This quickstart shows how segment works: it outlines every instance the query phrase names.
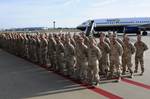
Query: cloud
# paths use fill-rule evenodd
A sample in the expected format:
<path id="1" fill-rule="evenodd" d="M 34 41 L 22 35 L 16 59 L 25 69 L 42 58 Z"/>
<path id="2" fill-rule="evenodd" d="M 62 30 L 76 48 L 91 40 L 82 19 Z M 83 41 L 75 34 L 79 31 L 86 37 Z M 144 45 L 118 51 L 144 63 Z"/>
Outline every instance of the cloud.
<path id="1" fill-rule="evenodd" d="M 99 0 L 99 2 L 96 2 L 92 4 L 92 7 L 98 7 L 108 5 L 117 1 L 119 0 L 105 0 L 103 1 Z"/>
<path id="2" fill-rule="evenodd" d="M 60 5 L 63 6 L 68 6 L 72 4 L 74 4 L 80 2 L 80 0 L 66 0 L 65 2 Z"/>
<path id="3" fill-rule="evenodd" d="M 135 7 L 133 8 L 138 7 L 138 8 L 145 7 L 150 7 L 149 3 L 138 3 L 136 4 L 128 6 L 131 7 Z"/>

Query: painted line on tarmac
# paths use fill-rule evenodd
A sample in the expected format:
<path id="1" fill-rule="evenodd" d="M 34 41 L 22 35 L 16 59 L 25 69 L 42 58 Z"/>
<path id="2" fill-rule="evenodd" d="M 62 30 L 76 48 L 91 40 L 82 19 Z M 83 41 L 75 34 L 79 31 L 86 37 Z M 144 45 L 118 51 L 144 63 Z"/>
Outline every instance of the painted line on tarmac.
<path id="1" fill-rule="evenodd" d="M 150 90 L 150 85 L 146 85 L 146 84 L 135 81 L 124 78 L 122 78 L 122 81 L 136 86 L 144 88 Z"/>
<path id="2" fill-rule="evenodd" d="M 106 97 L 110 99 L 124 99 L 122 97 L 115 95 L 111 93 L 100 88 L 94 87 L 96 88 L 91 89 L 93 88 L 87 88 L 97 93 Z"/>

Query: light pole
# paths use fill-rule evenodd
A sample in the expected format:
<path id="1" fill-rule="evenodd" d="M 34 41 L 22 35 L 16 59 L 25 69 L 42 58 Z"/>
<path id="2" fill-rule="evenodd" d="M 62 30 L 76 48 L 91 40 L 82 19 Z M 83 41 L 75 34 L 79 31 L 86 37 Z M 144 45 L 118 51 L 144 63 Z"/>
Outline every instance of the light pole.
<path id="1" fill-rule="evenodd" d="M 55 30 L 55 23 L 57 22 L 53 21 L 53 27 Z"/>

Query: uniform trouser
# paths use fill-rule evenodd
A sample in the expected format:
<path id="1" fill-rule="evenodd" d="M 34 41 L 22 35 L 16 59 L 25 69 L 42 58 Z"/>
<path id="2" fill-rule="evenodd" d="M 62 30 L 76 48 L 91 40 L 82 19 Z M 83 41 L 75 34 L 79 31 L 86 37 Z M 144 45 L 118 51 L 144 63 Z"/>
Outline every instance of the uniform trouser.
<path id="1" fill-rule="evenodd" d="M 105 74 L 107 70 L 108 72 L 109 69 L 109 65 L 107 60 L 100 60 L 99 63 L 99 69 L 100 73 Z"/>
<path id="2" fill-rule="evenodd" d="M 74 58 L 67 58 L 66 63 L 66 65 L 67 75 L 72 76 L 73 76 L 75 68 L 74 70 L 75 61 Z"/>
<path id="3" fill-rule="evenodd" d="M 84 80 L 88 79 L 87 78 L 87 74 L 88 62 L 87 61 L 79 60 L 77 62 L 76 75 L 77 79 Z"/>
<path id="4" fill-rule="evenodd" d="M 47 63 L 47 51 L 46 50 L 42 50 L 40 54 L 41 54 L 40 57 L 40 64 L 42 65 L 46 65 Z"/>
<path id="5" fill-rule="evenodd" d="M 26 44 L 25 49 L 25 57 L 28 58 L 28 46 Z"/>
<path id="6" fill-rule="evenodd" d="M 40 63 L 40 49 L 38 48 L 36 48 L 36 50 L 37 62 Z"/>
<path id="7" fill-rule="evenodd" d="M 116 70 L 117 74 L 119 77 L 121 73 L 120 64 L 119 60 L 111 60 L 110 58 L 110 75 L 112 76 L 114 72 L 115 68 Z"/>
<path id="8" fill-rule="evenodd" d="M 37 53 L 36 48 L 34 45 L 33 50 L 34 50 L 33 55 L 33 62 L 37 62 L 37 55 L 38 51 Z"/>
<path id="9" fill-rule="evenodd" d="M 54 54 L 50 53 L 52 54 L 49 54 L 49 57 L 50 67 L 54 68 L 55 64 L 55 60 L 54 56 L 55 58 Z"/>
<path id="10" fill-rule="evenodd" d="M 99 82 L 100 79 L 99 74 L 99 64 L 98 60 L 94 61 L 93 60 L 92 64 L 90 63 L 88 67 L 89 67 L 88 71 L 89 69 L 89 75 L 87 76 L 91 78 L 89 78 L 90 82 L 90 83 L 95 82 Z"/>
<path id="11" fill-rule="evenodd" d="M 135 71 L 138 71 L 138 65 L 140 62 L 141 70 L 143 73 L 144 71 L 144 62 L 143 57 L 136 57 L 135 55 Z"/>
<path id="12" fill-rule="evenodd" d="M 42 54 L 42 62 L 45 66 L 47 63 L 47 53 L 46 52 Z"/>
<path id="13" fill-rule="evenodd" d="M 127 67 L 131 74 L 132 72 L 133 74 L 132 68 L 131 57 L 125 57 L 127 58 L 122 57 L 122 62 L 123 72 L 123 74 L 124 72 L 125 74 Z"/>
<path id="14" fill-rule="evenodd" d="M 56 69 L 63 73 L 65 68 L 64 65 L 64 57 L 63 53 L 61 53 L 56 56 L 57 62 L 57 64 Z"/>

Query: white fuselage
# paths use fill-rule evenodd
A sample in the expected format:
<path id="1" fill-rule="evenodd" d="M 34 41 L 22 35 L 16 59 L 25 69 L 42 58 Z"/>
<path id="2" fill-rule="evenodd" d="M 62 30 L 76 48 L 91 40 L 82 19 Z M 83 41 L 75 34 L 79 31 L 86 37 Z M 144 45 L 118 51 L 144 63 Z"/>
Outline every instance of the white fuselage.
<path id="1" fill-rule="evenodd" d="M 94 22 L 95 27 L 108 26 L 137 26 L 150 24 L 150 17 L 144 17 L 140 18 L 119 18 L 105 19 L 95 19 Z M 88 26 L 89 21 L 85 21 L 87 22 L 83 22 L 80 26 L 79 24 L 79 27 L 84 27 Z"/>

